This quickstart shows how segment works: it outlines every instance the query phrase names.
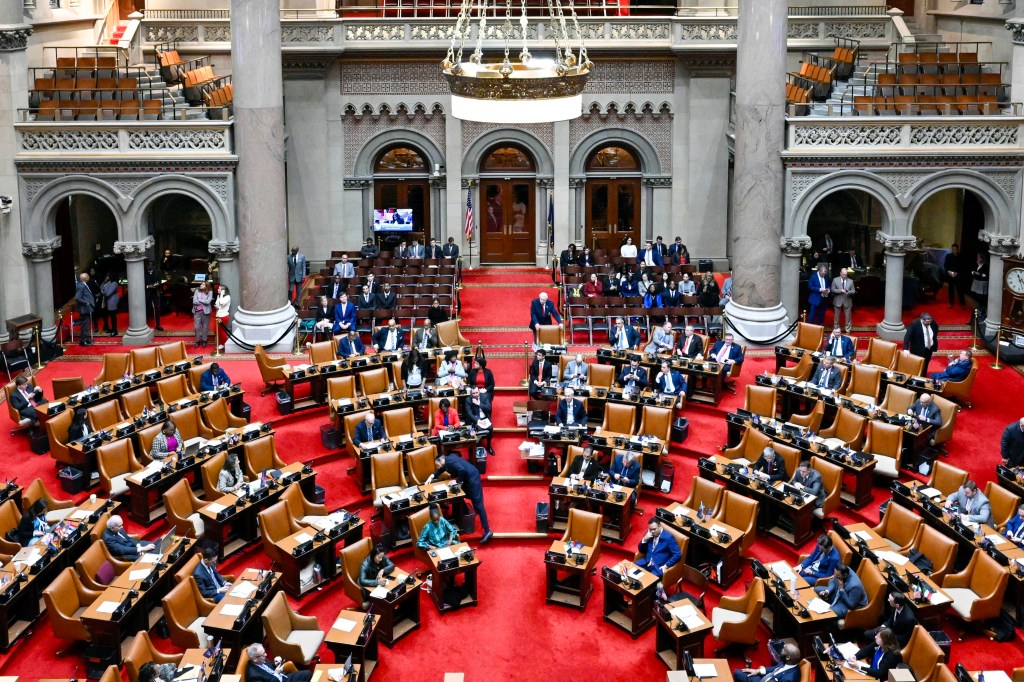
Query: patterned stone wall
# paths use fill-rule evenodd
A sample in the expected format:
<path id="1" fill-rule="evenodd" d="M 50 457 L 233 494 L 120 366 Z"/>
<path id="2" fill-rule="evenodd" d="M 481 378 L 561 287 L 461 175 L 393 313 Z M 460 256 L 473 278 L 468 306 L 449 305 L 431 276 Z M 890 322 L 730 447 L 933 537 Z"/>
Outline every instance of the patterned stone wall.
<path id="1" fill-rule="evenodd" d="M 597 130 L 613 130 L 618 127 L 625 128 L 642 136 L 648 140 L 656 151 L 663 173 L 669 172 L 672 167 L 672 116 L 645 111 L 638 115 L 632 114 L 603 116 L 591 115 L 572 120 L 570 124 L 570 147 L 575 151 L 581 140 Z"/>
<path id="2" fill-rule="evenodd" d="M 358 116 L 350 114 L 343 116 L 345 160 L 346 175 L 353 175 L 355 171 L 355 160 L 365 145 L 376 136 L 386 131 L 406 129 L 417 131 L 430 139 L 441 150 L 445 150 L 445 125 L 443 115 L 427 115 L 423 113 L 417 113 L 413 115 L 383 116 Z"/>

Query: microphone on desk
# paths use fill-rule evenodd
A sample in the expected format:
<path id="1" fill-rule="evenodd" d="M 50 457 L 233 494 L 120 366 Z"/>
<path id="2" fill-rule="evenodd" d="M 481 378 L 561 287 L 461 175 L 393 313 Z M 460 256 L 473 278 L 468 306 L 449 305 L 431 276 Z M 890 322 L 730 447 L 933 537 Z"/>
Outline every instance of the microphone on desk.
<path id="1" fill-rule="evenodd" d="M 77 677 L 77 673 L 80 667 L 76 665 L 76 666 L 71 677 L 69 678 L 69 682 L 78 682 Z"/>

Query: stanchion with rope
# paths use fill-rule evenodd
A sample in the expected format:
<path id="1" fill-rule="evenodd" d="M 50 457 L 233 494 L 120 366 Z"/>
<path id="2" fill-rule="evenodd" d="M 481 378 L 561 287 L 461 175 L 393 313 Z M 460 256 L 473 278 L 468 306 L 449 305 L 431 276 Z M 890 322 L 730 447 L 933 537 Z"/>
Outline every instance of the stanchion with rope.
<path id="1" fill-rule="evenodd" d="M 793 333 L 800 321 L 799 317 L 784 331 L 777 336 L 770 339 L 761 340 L 751 339 L 739 332 L 735 326 L 731 327 L 732 333 L 738 336 L 750 345 L 772 347 Z M 722 323 L 723 336 L 728 325 L 728 317 L 723 311 L 722 315 L 723 325 Z"/>
<path id="2" fill-rule="evenodd" d="M 973 311 L 972 328 L 972 344 L 969 349 L 973 352 L 977 352 L 983 349 L 978 342 L 978 323 L 979 309 L 975 307 Z"/>
<path id="3" fill-rule="evenodd" d="M 1001 336 L 1003 331 L 1002 326 L 997 326 L 995 334 L 995 361 L 990 366 L 991 369 L 996 370 L 1001 370 L 1003 366 L 1000 362 Z"/>
<path id="4" fill-rule="evenodd" d="M 42 359 L 41 336 L 41 327 L 39 326 L 34 327 L 35 335 L 35 342 L 37 357 L 37 365 L 36 369 L 39 370 L 43 369 Z"/>
<path id="5" fill-rule="evenodd" d="M 520 384 L 523 387 L 529 387 L 529 376 L 530 354 L 530 346 L 529 342 L 524 342 L 525 375 Z"/>
<path id="6" fill-rule="evenodd" d="M 228 329 L 226 329 L 226 336 L 238 346 L 248 352 L 254 352 L 256 345 L 264 345 L 262 344 L 251 344 L 239 339 Z M 267 347 L 273 347 L 282 341 L 293 328 L 296 329 L 296 337 L 298 333 L 297 327 L 299 318 L 296 316 L 282 334 L 272 342 L 264 346 Z"/>
<path id="7" fill-rule="evenodd" d="M 220 335 L 220 329 L 224 327 L 223 323 L 219 318 L 215 316 L 214 319 L 217 327 L 216 334 L 216 338 L 215 349 L 211 356 L 212 357 L 216 357 L 218 358 L 222 356 L 221 350 Z"/>

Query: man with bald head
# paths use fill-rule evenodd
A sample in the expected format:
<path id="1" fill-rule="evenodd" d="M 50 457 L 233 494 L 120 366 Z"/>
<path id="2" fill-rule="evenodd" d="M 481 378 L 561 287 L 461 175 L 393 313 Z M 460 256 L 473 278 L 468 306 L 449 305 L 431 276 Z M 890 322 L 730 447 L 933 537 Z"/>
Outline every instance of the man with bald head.
<path id="1" fill-rule="evenodd" d="M 535 330 L 538 325 L 549 325 L 553 324 L 552 319 L 561 324 L 562 320 L 554 304 L 548 300 L 548 293 L 541 291 L 537 299 L 531 302 L 531 321 L 529 326 L 531 330 Z"/>

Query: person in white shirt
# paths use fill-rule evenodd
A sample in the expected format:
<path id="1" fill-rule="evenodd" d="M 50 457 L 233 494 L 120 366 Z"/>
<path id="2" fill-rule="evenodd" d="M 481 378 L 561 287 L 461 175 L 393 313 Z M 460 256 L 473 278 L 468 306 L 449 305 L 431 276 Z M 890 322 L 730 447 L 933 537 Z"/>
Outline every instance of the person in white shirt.
<path id="1" fill-rule="evenodd" d="M 214 303 L 215 307 L 216 327 L 216 339 L 218 347 L 223 347 L 222 344 L 226 342 L 226 336 L 228 328 L 230 313 L 231 299 L 229 290 L 227 286 L 221 285 L 218 288 L 218 293 Z"/>
<path id="2" fill-rule="evenodd" d="M 636 246 L 634 245 L 631 237 L 627 237 L 626 241 L 620 248 L 620 257 L 631 259 L 631 261 L 635 261 L 638 251 Z"/>

